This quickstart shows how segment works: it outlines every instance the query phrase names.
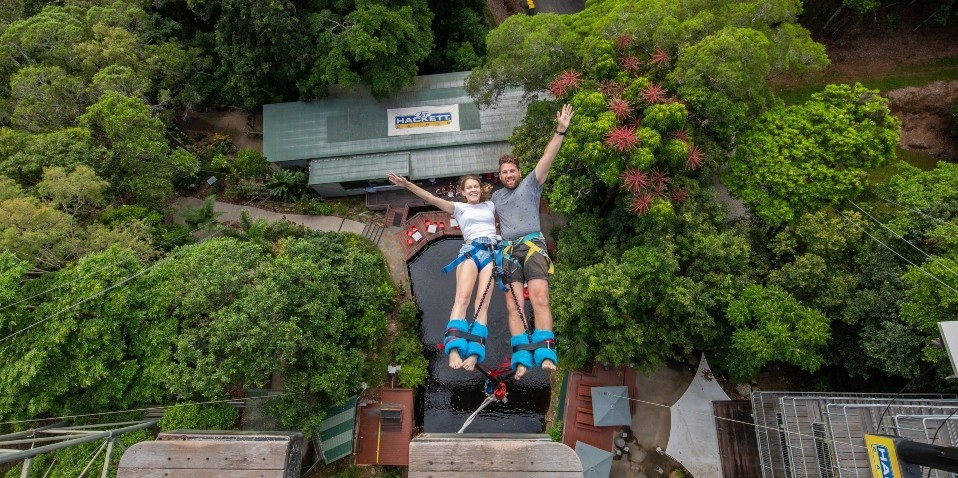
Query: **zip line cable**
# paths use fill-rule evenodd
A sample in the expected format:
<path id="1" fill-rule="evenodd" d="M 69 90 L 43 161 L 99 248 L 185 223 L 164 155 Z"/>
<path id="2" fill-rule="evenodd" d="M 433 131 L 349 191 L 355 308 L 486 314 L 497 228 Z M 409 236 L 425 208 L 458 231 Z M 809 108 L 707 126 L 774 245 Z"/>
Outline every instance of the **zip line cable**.
<path id="1" fill-rule="evenodd" d="M 173 258 L 192 248 L 194 244 L 183 248 L 128 277 L 96 293 L 51 314 L 46 317 L 12 333 L 0 339 L 0 344 L 49 320 L 59 315 L 93 299 L 125 284 L 131 281 L 137 277 L 163 264 Z M 221 231 L 216 231 L 206 239 L 212 238 Z"/>
<path id="2" fill-rule="evenodd" d="M 854 202 L 849 200 L 849 203 L 881 226 L 902 241 L 909 245 L 930 260 L 946 269 L 953 274 L 958 275 L 958 273 L 948 266 L 926 252 L 903 237 L 876 218 L 867 212 Z"/>
<path id="3" fill-rule="evenodd" d="M 43 295 L 81 280 L 95 274 L 108 268 L 114 266 L 127 262 L 130 259 L 126 259 L 113 263 L 109 264 L 88 273 L 82 276 L 62 284 L 53 287 L 13 303 L 1 306 L 0 307 L 0 311 L 12 307 L 29 300 Z M 214 221 L 210 221 L 203 224 L 193 230 L 170 239 L 159 244 L 161 246 L 172 244 L 175 241 L 192 234 L 202 229 Z"/>
<path id="4" fill-rule="evenodd" d="M 251 400 L 268 399 L 294 395 L 301 395 L 307 392 L 288 392 L 272 395 L 268 395 L 256 397 L 247 397 L 236 399 L 229 399 L 169 405 L 124 410 L 93 413 L 43 418 L 19 420 L 0 422 L 0 426 L 55 420 L 63 421 L 68 419 L 83 418 L 122 414 L 136 412 L 143 412 L 161 409 L 165 410 L 173 408 L 205 405 L 223 403 L 247 402 Z"/>
<path id="5" fill-rule="evenodd" d="M 707 415 L 715 419 L 722 420 L 769 430 L 780 433 L 784 433 L 798 436 L 804 438 L 826 441 L 836 444 L 845 445 L 867 450 L 867 446 L 854 443 L 840 441 L 830 438 L 822 438 L 795 431 L 784 430 L 776 427 L 772 427 L 725 417 L 720 417 L 706 411 L 695 410 L 691 410 L 692 412 Z M 666 408 L 671 410 L 674 407 L 659 403 L 646 401 L 625 396 L 618 395 L 607 392 L 603 392 L 603 394 L 612 397 L 622 398 L 636 402 Z"/>
<path id="6" fill-rule="evenodd" d="M 839 213 L 845 220 L 853 225 L 877 242 L 903 260 L 914 267 L 941 284 L 958 295 L 958 290 L 949 285 L 920 266 L 914 263 L 899 253 L 871 234 L 861 226 L 843 214 Z"/>
<path id="7" fill-rule="evenodd" d="M 958 227 L 958 225 L 951 222 L 940 219 L 922 212 L 918 210 L 913 209 L 891 200 L 882 198 L 877 198 L 883 201 L 894 205 L 919 215 L 925 218 L 941 224 L 952 225 L 950 226 Z"/>

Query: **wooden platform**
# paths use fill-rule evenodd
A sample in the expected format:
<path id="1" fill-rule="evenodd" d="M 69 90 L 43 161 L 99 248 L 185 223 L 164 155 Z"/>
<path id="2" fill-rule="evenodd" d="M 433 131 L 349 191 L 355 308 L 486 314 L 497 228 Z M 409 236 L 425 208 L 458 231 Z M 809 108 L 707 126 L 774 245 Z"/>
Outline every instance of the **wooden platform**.
<path id="1" fill-rule="evenodd" d="M 354 452 L 357 465 L 393 465 L 404 466 L 409 464 L 409 452 L 414 426 L 413 389 L 395 389 L 383 388 L 379 403 L 360 405 L 358 415 L 359 423 L 358 427 L 359 433 Z M 390 419 L 389 415 L 398 408 L 399 422 Z"/>
<path id="2" fill-rule="evenodd" d="M 548 435 L 496 434 L 423 434 L 416 438 L 410 445 L 409 478 L 436 478 L 469 476 L 499 478 L 542 477 L 579 478 L 583 476 L 582 466 L 574 450 L 564 444 L 552 442 Z"/>
<path id="3" fill-rule="evenodd" d="M 123 454 L 117 469 L 117 478 L 167 477 L 171 478 L 298 478 L 300 474 L 300 463 L 304 438 L 300 433 L 182 431 L 178 430 L 159 434 L 157 440 L 136 443 Z"/>
<path id="4" fill-rule="evenodd" d="M 462 233 L 460 229 L 452 225 L 450 214 L 443 212 L 418 213 L 406 221 L 401 230 L 397 233 L 399 241 L 403 248 L 404 260 L 408 261 L 432 242 L 448 237 L 462 238 Z M 434 233 L 429 233 L 429 225 L 438 224 Z M 414 238 L 417 232 L 422 236 L 418 241 Z"/>
<path id="5" fill-rule="evenodd" d="M 716 401 L 712 403 L 722 468 L 722 475 L 726 477 L 747 478 L 761 478 L 760 459 L 755 429 L 752 413 L 752 403 L 748 400 Z M 727 418 L 737 421 L 722 420 Z"/>
<path id="6" fill-rule="evenodd" d="M 591 388 L 607 386 L 627 386 L 629 390 L 629 396 L 634 398 L 636 378 L 635 371 L 627 367 L 619 367 L 606 370 L 600 365 L 595 364 L 591 373 L 575 372 L 571 373 L 567 384 L 566 403 L 563 413 L 563 443 L 574 449 L 576 441 L 580 441 L 606 451 L 612 451 L 614 434 L 621 429 L 621 426 L 605 426 L 597 427 L 593 425 L 593 416 Z M 631 401 L 630 412 L 635 414 L 635 403 Z"/>

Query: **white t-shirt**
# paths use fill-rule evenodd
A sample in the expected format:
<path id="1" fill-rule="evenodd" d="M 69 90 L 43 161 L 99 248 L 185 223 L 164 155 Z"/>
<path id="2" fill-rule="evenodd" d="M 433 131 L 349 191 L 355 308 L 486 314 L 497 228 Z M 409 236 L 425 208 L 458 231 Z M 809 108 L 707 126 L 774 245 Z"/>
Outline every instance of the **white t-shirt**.
<path id="1" fill-rule="evenodd" d="M 454 202 L 454 211 L 453 216 L 456 219 L 463 234 L 464 240 L 473 240 L 482 237 L 492 237 L 496 236 L 495 220 L 495 207 L 491 200 L 476 204 L 471 204 L 458 202 Z"/>

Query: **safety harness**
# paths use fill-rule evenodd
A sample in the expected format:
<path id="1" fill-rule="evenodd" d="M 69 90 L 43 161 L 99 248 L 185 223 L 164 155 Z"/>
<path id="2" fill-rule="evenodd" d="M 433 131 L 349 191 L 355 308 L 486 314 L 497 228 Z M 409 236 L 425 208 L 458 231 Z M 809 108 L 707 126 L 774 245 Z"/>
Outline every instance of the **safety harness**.
<path id="1" fill-rule="evenodd" d="M 502 250 L 502 260 L 512 262 L 517 267 L 523 267 L 533 254 L 540 254 L 544 256 L 549 265 L 548 272 L 550 275 L 554 273 L 554 264 L 546 251 L 535 242 L 540 240 L 544 245 L 545 241 L 541 232 L 535 232 L 524 236 L 514 241 L 503 241 L 501 246 Z M 517 258 L 512 257 L 512 253 L 518 246 L 527 246 L 527 252 L 523 261 L 521 265 Z"/>

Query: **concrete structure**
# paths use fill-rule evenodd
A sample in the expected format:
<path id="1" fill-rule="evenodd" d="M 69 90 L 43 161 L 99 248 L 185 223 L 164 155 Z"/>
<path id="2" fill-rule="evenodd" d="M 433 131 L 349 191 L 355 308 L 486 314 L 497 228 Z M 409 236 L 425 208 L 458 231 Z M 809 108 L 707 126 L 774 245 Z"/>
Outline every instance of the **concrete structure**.
<path id="1" fill-rule="evenodd" d="M 312 102 L 298 102 L 263 105 L 264 154 L 268 160 L 283 167 L 309 167 L 309 185 L 325 197 L 355 195 L 395 188 L 384 179 L 389 170 L 416 180 L 461 176 L 465 174 L 480 174 L 496 171 L 498 157 L 512 150 L 506 140 L 525 115 L 526 109 L 520 90 L 505 91 L 496 107 L 480 111 L 463 87 L 469 71 L 416 77 L 413 85 L 388 99 L 376 100 L 366 90 L 333 91 L 330 97 Z"/>

